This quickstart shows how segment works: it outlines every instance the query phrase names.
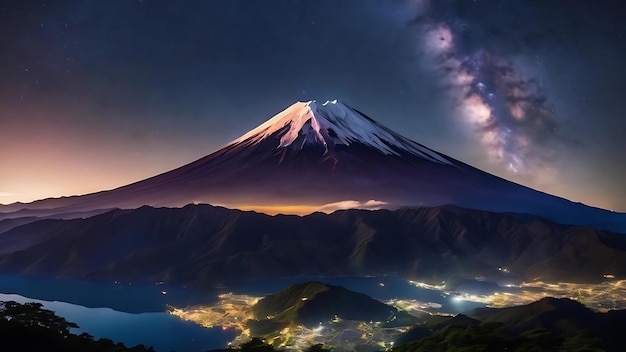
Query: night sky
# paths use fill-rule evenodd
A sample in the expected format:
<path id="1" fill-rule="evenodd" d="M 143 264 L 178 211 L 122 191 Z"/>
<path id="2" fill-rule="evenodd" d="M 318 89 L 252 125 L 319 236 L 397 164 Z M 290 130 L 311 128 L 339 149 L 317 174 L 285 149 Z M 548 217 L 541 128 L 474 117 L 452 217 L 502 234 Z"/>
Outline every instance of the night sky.
<path id="1" fill-rule="evenodd" d="M 175 168 L 211 153 L 297 101 L 339 99 L 407 137 L 443 153 L 494 174 L 568 199 L 617 211 L 626 211 L 626 10 L 621 1 L 542 1 L 482 0 L 474 1 L 332 0 L 92 1 L 0 1 L 0 204 L 110 189 Z"/>

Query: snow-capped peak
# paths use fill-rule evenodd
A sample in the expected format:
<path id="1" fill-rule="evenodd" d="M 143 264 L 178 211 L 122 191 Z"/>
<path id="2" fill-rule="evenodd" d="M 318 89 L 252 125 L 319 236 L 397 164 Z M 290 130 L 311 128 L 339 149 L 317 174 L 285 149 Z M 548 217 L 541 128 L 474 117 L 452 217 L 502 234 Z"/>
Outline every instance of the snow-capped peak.
<path id="1" fill-rule="evenodd" d="M 297 102 L 241 137 L 233 141 L 229 145 L 242 143 L 249 144 L 255 144 L 268 137 L 282 130 L 287 129 L 280 136 L 280 142 L 276 148 L 283 148 L 291 146 L 299 136 L 304 136 L 304 140 L 300 147 L 310 143 L 321 144 L 328 150 L 329 142 L 333 145 L 341 144 L 346 145 L 357 142 L 389 155 L 399 155 L 399 150 L 408 152 L 434 162 L 450 164 L 450 162 L 435 152 L 403 137 L 352 109 L 338 100 L 331 100 L 319 105 L 315 100 L 306 102 Z"/>

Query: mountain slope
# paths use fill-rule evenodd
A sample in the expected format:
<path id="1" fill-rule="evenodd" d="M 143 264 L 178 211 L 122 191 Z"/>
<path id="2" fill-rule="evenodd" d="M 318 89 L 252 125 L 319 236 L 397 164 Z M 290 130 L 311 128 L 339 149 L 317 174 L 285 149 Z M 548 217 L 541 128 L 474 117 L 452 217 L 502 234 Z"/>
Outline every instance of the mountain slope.
<path id="1" fill-rule="evenodd" d="M 361 321 L 388 321 L 399 312 L 396 308 L 385 304 L 361 293 L 354 292 L 339 286 L 334 286 L 317 282 L 308 282 L 300 284 L 293 285 L 260 300 L 252 309 L 257 320 L 269 320 L 274 323 L 286 326 L 295 325 L 304 325 L 310 327 L 317 326 L 321 321 L 326 322 L 336 317 L 342 319 Z"/>
<path id="2" fill-rule="evenodd" d="M 443 280 L 453 276 L 472 278 L 480 276 L 497 280 L 502 274 L 497 267 L 508 267 L 513 278 L 532 280 L 539 277 L 545 281 L 599 281 L 607 272 L 619 278 L 626 278 L 626 241 L 623 236 L 583 227 L 561 225 L 538 217 L 493 213 L 450 207 L 371 211 L 355 210 L 338 211 L 329 215 L 316 213 L 306 216 L 272 216 L 203 205 L 192 205 L 182 208 L 158 208 L 144 207 L 134 210 L 117 210 L 85 219 L 63 220 L 43 220 L 16 227 L 0 234 L 0 271 L 14 273 L 93 278 L 124 281 L 174 282 L 211 286 L 253 279 L 315 275 L 359 275 L 394 274 L 407 278 Z"/>
<path id="3" fill-rule="evenodd" d="M 237 208 L 259 208 L 270 206 L 320 208 L 326 204 L 343 202 L 352 207 L 372 205 L 393 209 L 405 206 L 433 206 L 449 204 L 484 210 L 519 212 L 537 214 L 562 223 L 594 226 L 601 229 L 626 232 L 626 214 L 619 214 L 578 204 L 524 187 L 486 173 L 407 139 L 381 125 L 362 113 L 340 102 L 334 101 L 321 104 L 313 102 L 297 103 L 218 151 L 192 163 L 151 178 L 115 189 L 82 196 L 48 199 L 26 204 L 18 203 L 0 207 L 0 220 L 22 216 L 48 216 L 61 213 L 68 214 L 110 208 L 136 208 L 143 205 L 162 206 L 182 206 L 192 203 L 212 203 Z"/>
<path id="4" fill-rule="evenodd" d="M 498 322 L 505 323 L 509 329 L 520 332 L 532 329 L 542 328 L 552 331 L 557 332 L 561 335 L 569 335 L 574 331 L 593 324 L 594 319 L 598 313 L 594 312 L 580 303 L 575 301 L 564 298 L 559 299 L 553 298 L 545 298 L 527 305 L 497 309 L 491 308 L 478 308 L 468 313 L 469 317 L 485 322 Z"/>
<path id="5" fill-rule="evenodd" d="M 578 302 L 564 298 L 560 299 L 547 297 L 535 302 L 521 306 L 502 308 L 480 308 L 468 313 L 471 318 L 463 315 L 452 317 L 436 317 L 437 324 L 428 321 L 415 327 L 396 339 L 397 347 L 393 349 L 399 352 L 445 350 L 528 351 L 624 351 L 625 338 L 622 329 L 626 321 L 626 310 L 621 310 L 602 313 L 592 311 Z"/>

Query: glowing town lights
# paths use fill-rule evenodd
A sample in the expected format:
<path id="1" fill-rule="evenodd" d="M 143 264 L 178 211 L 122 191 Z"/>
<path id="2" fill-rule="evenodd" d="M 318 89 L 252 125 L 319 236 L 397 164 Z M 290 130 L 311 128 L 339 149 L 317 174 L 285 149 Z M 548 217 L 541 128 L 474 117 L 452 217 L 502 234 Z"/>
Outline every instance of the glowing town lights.
<path id="1" fill-rule="evenodd" d="M 519 283 L 510 282 L 500 284 L 497 290 L 480 294 L 460 291 L 448 291 L 443 282 L 439 285 L 413 281 L 408 282 L 418 290 L 427 290 L 439 293 L 439 302 L 424 302 L 412 299 L 392 299 L 384 302 L 415 316 L 431 315 L 452 316 L 446 309 L 458 309 L 468 302 L 497 308 L 527 304 L 545 297 L 565 297 L 577 300 L 591 308 L 600 311 L 612 309 L 626 309 L 626 280 L 616 280 L 613 274 L 603 274 L 606 281 L 599 284 L 549 283 L 538 281 Z M 350 348 L 363 343 L 373 346 L 377 344 L 387 350 L 394 346 L 389 342 L 410 327 L 404 326 L 389 328 L 380 322 L 363 322 L 346 320 L 334 315 L 326 323 L 320 322 L 312 327 L 290 325 L 275 333 L 268 341 L 273 341 L 274 346 L 282 346 L 288 351 L 304 350 L 312 345 L 320 343 L 331 345 L 337 341 L 350 341 L 345 343 L 352 344 Z M 218 303 L 212 306 L 201 306 L 182 309 L 171 307 L 168 312 L 182 319 L 192 321 L 207 327 L 215 327 L 240 333 L 230 344 L 236 346 L 249 340 L 251 332 L 247 325 L 247 320 L 256 319 L 252 311 L 252 306 L 258 302 L 258 297 L 230 293 L 220 295 Z M 498 267 L 499 272 L 509 272 L 507 267 Z"/>

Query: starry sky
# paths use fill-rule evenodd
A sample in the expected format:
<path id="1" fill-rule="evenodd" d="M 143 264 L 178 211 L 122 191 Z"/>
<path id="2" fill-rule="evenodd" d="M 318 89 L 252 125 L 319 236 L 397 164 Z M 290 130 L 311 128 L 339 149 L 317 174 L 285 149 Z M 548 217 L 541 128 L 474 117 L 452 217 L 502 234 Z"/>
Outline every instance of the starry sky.
<path id="1" fill-rule="evenodd" d="M 274 0 L 151 1 L 121 0 L 32 1 L 8 0 L 0 3 L 0 204 L 85 193 L 118 187 L 180 166 L 211 153 L 297 101 L 339 99 L 407 137 L 443 153 L 494 174 L 571 200 L 626 213 L 626 57 L 626 8 L 622 1 L 484 0 Z"/>

